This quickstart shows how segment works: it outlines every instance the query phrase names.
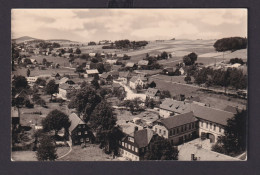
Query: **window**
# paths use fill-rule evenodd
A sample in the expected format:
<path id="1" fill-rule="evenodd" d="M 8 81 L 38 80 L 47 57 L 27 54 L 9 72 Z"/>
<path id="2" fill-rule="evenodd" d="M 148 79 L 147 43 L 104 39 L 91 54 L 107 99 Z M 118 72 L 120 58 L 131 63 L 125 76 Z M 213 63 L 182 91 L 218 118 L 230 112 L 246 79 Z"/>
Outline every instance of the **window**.
<path id="1" fill-rule="evenodd" d="M 78 135 L 81 135 L 81 132 L 78 132 Z"/>
<path id="2" fill-rule="evenodd" d="M 161 129 L 159 129 L 159 133 L 161 133 Z"/>
<path id="3" fill-rule="evenodd" d="M 208 121 L 206 124 L 206 128 L 208 128 Z"/>
<path id="4" fill-rule="evenodd" d="M 132 146 L 132 151 L 135 151 L 135 148 L 136 147 Z"/>
<path id="5" fill-rule="evenodd" d="M 89 138 L 86 138 L 87 143 L 89 140 Z"/>
<path id="6" fill-rule="evenodd" d="M 189 124 L 189 131 L 191 128 L 191 124 Z"/>
<path id="7" fill-rule="evenodd" d="M 125 142 L 122 142 L 122 146 L 125 146 L 124 143 Z"/>
<path id="8" fill-rule="evenodd" d="M 172 136 L 172 131 L 171 129 L 169 135 Z"/>
<path id="9" fill-rule="evenodd" d="M 181 130 L 181 132 L 183 132 L 183 128 L 184 129 L 182 125 Z"/>
<path id="10" fill-rule="evenodd" d="M 83 128 L 85 128 L 85 125 L 83 125 Z"/>
<path id="11" fill-rule="evenodd" d="M 179 129 L 178 127 L 176 133 L 178 134 L 179 133 Z"/>
<path id="12" fill-rule="evenodd" d="M 138 152 L 138 148 L 135 148 L 135 152 Z"/>
<path id="13" fill-rule="evenodd" d="M 125 143 L 125 148 L 127 148 L 127 143 Z"/>
<path id="14" fill-rule="evenodd" d="M 75 139 L 75 143 L 78 143 L 77 139 L 76 141 Z"/>
<path id="15" fill-rule="evenodd" d="M 163 134 L 164 135 L 166 135 L 166 131 L 164 129 Z"/>
<path id="16" fill-rule="evenodd" d="M 192 129 L 196 126 L 194 125 L 196 124 L 192 123 Z"/>
<path id="17" fill-rule="evenodd" d="M 79 125 L 78 128 L 81 128 L 81 125 Z"/>
<path id="18" fill-rule="evenodd" d="M 216 129 L 216 125 L 214 125 L 214 132 Z"/>
<path id="19" fill-rule="evenodd" d="M 80 141 L 83 142 L 83 138 L 81 138 Z"/>
<path id="20" fill-rule="evenodd" d="M 219 132 L 221 132 L 221 127 L 219 125 Z"/>
<path id="21" fill-rule="evenodd" d="M 131 146 L 132 145 L 128 144 L 128 149 L 131 149 Z"/>
<path id="22" fill-rule="evenodd" d="M 187 129 L 186 124 L 184 127 L 184 131 L 188 130 Z"/>
<path id="23" fill-rule="evenodd" d="M 210 129 L 212 129 L 212 123 L 210 123 Z"/>
<path id="24" fill-rule="evenodd" d="M 201 122 L 201 127 L 203 127 L 203 122 Z"/>
<path id="25" fill-rule="evenodd" d="M 175 135 L 175 129 L 171 130 L 173 131 L 173 135 Z"/>
<path id="26" fill-rule="evenodd" d="M 88 134 L 88 132 L 86 131 L 83 133 Z"/>

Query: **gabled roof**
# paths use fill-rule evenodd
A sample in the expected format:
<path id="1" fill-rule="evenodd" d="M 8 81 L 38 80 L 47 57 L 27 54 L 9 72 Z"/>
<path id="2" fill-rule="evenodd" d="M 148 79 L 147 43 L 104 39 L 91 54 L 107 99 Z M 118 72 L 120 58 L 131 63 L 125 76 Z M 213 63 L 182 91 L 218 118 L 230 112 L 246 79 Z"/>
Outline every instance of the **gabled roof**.
<path id="1" fill-rule="evenodd" d="M 109 77 L 110 76 L 112 76 L 108 73 L 104 73 L 100 75 L 100 78 L 104 78 L 105 79 Z"/>
<path id="2" fill-rule="evenodd" d="M 86 73 L 89 74 L 98 74 L 99 73 L 97 69 L 92 69 L 90 70 L 86 70 Z"/>
<path id="3" fill-rule="evenodd" d="M 127 72 L 119 72 L 119 77 L 123 77 L 126 78 L 130 77 L 130 72 L 129 71 Z"/>
<path id="4" fill-rule="evenodd" d="M 152 97 L 156 96 L 156 94 L 160 91 L 158 89 L 152 88 L 148 88 L 146 92 L 146 95 L 149 96 L 154 96 Z"/>
<path id="5" fill-rule="evenodd" d="M 67 82 L 69 79 L 70 78 L 64 77 L 63 78 L 59 80 L 59 84 L 63 84 Z"/>
<path id="6" fill-rule="evenodd" d="M 138 80 L 138 77 L 137 76 L 133 76 L 130 80 L 130 82 L 134 82 Z"/>
<path id="7" fill-rule="evenodd" d="M 127 67 L 134 67 L 135 63 L 131 62 L 129 62 L 124 66 Z"/>
<path id="8" fill-rule="evenodd" d="M 174 116 L 168 118 L 164 118 L 158 121 L 160 122 L 168 129 L 174 128 L 180 126 L 190 123 L 197 121 L 198 120 L 194 117 L 193 112 L 190 112 L 186 113 Z"/>
<path id="9" fill-rule="evenodd" d="M 234 114 L 238 113 L 236 112 L 240 112 L 243 110 L 239 108 L 234 106 L 228 105 L 222 110 L 233 113 Z"/>
<path id="10" fill-rule="evenodd" d="M 176 112 L 181 114 L 186 113 L 191 111 L 191 104 L 183 101 L 179 101 L 168 98 L 166 98 L 162 103 L 160 106 L 161 109 L 167 110 L 172 112 Z"/>
<path id="11" fill-rule="evenodd" d="M 138 63 L 139 66 L 144 66 L 148 65 L 149 61 L 145 60 L 140 60 Z"/>
<path id="12" fill-rule="evenodd" d="M 229 112 L 217 109 L 204 106 L 202 106 L 197 104 L 193 104 L 192 103 L 191 108 L 194 114 L 197 118 L 205 119 L 205 120 L 213 122 L 218 124 L 225 125 L 223 126 L 227 125 L 227 119 L 229 119 L 233 117 L 234 115 L 234 113 Z"/>
<path id="13" fill-rule="evenodd" d="M 69 85 L 71 84 L 64 83 L 62 84 L 60 84 L 59 87 L 60 89 L 69 90 L 74 89 L 78 89 L 81 87 L 79 85 L 75 84 Z"/>
<path id="14" fill-rule="evenodd" d="M 139 149 L 140 148 L 148 146 L 152 138 L 155 134 L 155 132 L 153 130 L 149 129 L 142 129 L 144 130 L 139 130 L 134 132 L 134 141 L 137 145 Z"/>
<path id="15" fill-rule="evenodd" d="M 70 128 L 69 126 L 69 130 L 70 134 L 79 124 L 86 124 L 82 119 L 77 116 L 77 114 L 73 113 L 69 115 L 69 119 L 71 123 Z"/>

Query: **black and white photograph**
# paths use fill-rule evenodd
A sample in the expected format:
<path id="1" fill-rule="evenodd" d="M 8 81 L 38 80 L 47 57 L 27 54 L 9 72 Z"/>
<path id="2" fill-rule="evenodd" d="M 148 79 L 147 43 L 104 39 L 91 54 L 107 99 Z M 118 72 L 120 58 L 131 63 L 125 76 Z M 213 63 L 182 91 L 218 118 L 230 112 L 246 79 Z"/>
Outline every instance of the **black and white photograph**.
<path id="1" fill-rule="evenodd" d="M 11 92 L 11 134 L 11 161 L 172 161 L 248 161 L 248 18 L 248 10 L 244 8 L 200 8 L 114 9 L 68 8 L 64 9 L 12 8 L 11 13 Z"/>

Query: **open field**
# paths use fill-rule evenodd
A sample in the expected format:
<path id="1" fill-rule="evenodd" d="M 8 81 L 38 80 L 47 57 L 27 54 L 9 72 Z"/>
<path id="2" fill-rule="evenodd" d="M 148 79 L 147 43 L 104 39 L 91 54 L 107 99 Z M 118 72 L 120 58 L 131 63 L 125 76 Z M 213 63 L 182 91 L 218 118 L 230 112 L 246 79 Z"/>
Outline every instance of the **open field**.
<path id="1" fill-rule="evenodd" d="M 131 111 L 124 110 L 120 110 L 116 109 L 115 111 L 117 115 L 117 120 L 120 121 L 130 121 L 137 117 L 144 120 L 149 121 L 156 121 L 154 120 L 158 119 L 158 114 L 157 112 L 145 111 L 142 112 L 136 115 L 133 115 L 129 112 Z"/>
<path id="2" fill-rule="evenodd" d="M 81 146 L 73 146 L 73 149 L 71 153 L 64 157 L 58 160 L 59 161 L 111 161 L 112 159 L 112 157 L 111 156 L 104 153 L 102 149 L 100 149 L 98 145 L 91 144 L 87 144 L 87 147 L 85 148 L 81 148 Z"/>
<path id="3" fill-rule="evenodd" d="M 36 154 L 36 152 L 32 151 L 15 151 L 11 153 L 11 160 L 14 161 L 37 161 Z"/>

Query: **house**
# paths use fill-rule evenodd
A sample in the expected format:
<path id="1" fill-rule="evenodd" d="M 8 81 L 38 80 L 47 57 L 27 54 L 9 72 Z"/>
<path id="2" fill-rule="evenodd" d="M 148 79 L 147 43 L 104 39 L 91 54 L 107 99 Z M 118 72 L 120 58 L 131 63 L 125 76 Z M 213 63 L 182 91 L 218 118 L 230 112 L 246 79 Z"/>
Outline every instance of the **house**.
<path id="1" fill-rule="evenodd" d="M 150 149 L 150 142 L 151 144 L 157 135 L 154 132 L 154 131 L 150 129 L 146 129 L 138 130 L 138 128 L 136 126 L 134 131 L 135 132 L 133 132 L 125 137 L 120 141 L 119 142 L 119 151 L 121 156 L 129 160 L 136 161 L 143 160 L 144 158 L 145 153 Z"/>
<path id="2" fill-rule="evenodd" d="M 106 63 L 112 64 L 110 65 L 116 64 L 117 60 L 118 59 L 108 59 L 107 58 Z"/>
<path id="3" fill-rule="evenodd" d="M 20 113 L 19 108 L 15 107 L 11 107 L 11 113 L 12 123 L 12 127 L 16 127 L 19 126 L 20 122 Z"/>
<path id="4" fill-rule="evenodd" d="M 113 78 L 114 79 L 118 79 L 119 75 L 119 72 L 117 71 L 110 71 L 109 73 Z"/>
<path id="5" fill-rule="evenodd" d="M 37 64 L 37 63 L 36 59 L 30 59 L 32 64 Z"/>
<path id="6" fill-rule="evenodd" d="M 138 63 L 138 67 L 140 68 L 146 66 L 148 66 L 149 61 L 147 60 L 140 60 Z"/>
<path id="7" fill-rule="evenodd" d="M 163 118 L 158 120 L 154 123 L 153 129 L 158 135 L 167 139 L 171 142 L 172 145 L 176 145 L 181 144 L 187 141 L 189 141 L 197 137 L 198 133 L 197 126 L 197 121 L 198 121 L 194 115 L 193 116 L 193 112 L 186 112 L 188 113 L 181 114 L 167 118 Z"/>
<path id="8" fill-rule="evenodd" d="M 135 68 L 136 66 L 136 64 L 132 62 L 128 62 L 125 66 L 125 67 L 130 68 Z"/>
<path id="9" fill-rule="evenodd" d="M 130 88 L 135 89 L 136 89 L 137 86 L 141 86 L 142 88 L 146 85 L 148 84 L 148 79 L 146 75 L 142 74 L 138 74 L 137 76 L 134 76 L 130 79 L 129 84 Z"/>
<path id="10" fill-rule="evenodd" d="M 90 53 L 89 54 L 90 57 L 95 57 L 96 55 L 96 53 L 92 52 Z"/>
<path id="11" fill-rule="evenodd" d="M 124 86 L 123 88 L 119 83 L 113 83 L 112 86 L 112 90 L 113 92 L 117 91 L 121 89 L 124 90 Z"/>
<path id="12" fill-rule="evenodd" d="M 201 137 L 205 137 L 209 139 L 211 143 L 215 143 L 216 142 L 218 137 L 224 135 L 224 128 L 227 124 L 227 120 L 233 117 L 234 117 L 234 113 L 225 111 L 219 109 L 211 108 L 206 106 L 202 106 L 197 104 L 192 104 L 191 107 L 195 117 L 199 120 L 199 136 Z"/>
<path id="13" fill-rule="evenodd" d="M 100 80 L 102 80 L 109 84 L 112 83 L 113 79 L 113 78 L 108 72 L 104 72 L 104 73 L 100 75 Z"/>
<path id="14" fill-rule="evenodd" d="M 71 80 L 67 77 L 64 77 L 58 81 L 58 83 L 59 85 L 64 84 L 71 84 L 69 85 L 75 84 L 75 82 Z"/>
<path id="15" fill-rule="evenodd" d="M 146 97 L 152 99 L 156 100 L 156 101 L 160 100 L 160 91 L 158 89 L 154 88 L 148 88 L 146 92 Z"/>
<path id="16" fill-rule="evenodd" d="M 89 69 L 91 70 L 86 70 L 86 74 L 84 74 L 84 77 L 94 77 L 99 74 L 98 70 L 96 69 Z"/>
<path id="17" fill-rule="evenodd" d="M 66 83 L 62 83 L 64 84 L 60 84 L 59 87 L 59 91 L 57 95 L 58 98 L 60 98 L 64 100 L 68 100 L 67 98 L 67 94 L 72 91 L 78 89 L 80 89 L 80 86 L 76 84 L 71 85 Z"/>
<path id="18" fill-rule="evenodd" d="M 172 67 L 165 67 L 162 72 L 164 73 L 162 74 L 169 75 L 173 75 L 177 69 L 178 68 Z"/>
<path id="19" fill-rule="evenodd" d="M 26 77 L 27 81 L 30 86 L 33 86 L 36 81 L 37 81 L 38 77 Z"/>
<path id="20" fill-rule="evenodd" d="M 160 103 L 160 108 L 159 115 L 164 118 L 167 118 L 176 114 L 181 114 L 186 113 L 191 111 L 191 103 L 188 103 L 184 101 L 179 101 L 168 98 L 166 98 L 162 103 L 161 105 Z"/>
<path id="21" fill-rule="evenodd" d="M 69 141 L 70 141 L 72 145 L 79 145 L 83 143 L 91 142 L 92 140 L 92 134 L 89 132 L 87 124 L 79 117 L 74 113 L 73 113 L 69 115 L 69 119 L 71 123 L 71 124 L 68 130 L 69 132 Z"/>
<path id="22" fill-rule="evenodd" d="M 127 72 L 119 72 L 119 76 L 118 81 L 120 81 L 124 84 L 127 84 L 131 77 L 131 73 L 129 71 Z"/>
<path id="23" fill-rule="evenodd" d="M 181 75 L 184 75 L 185 73 L 185 71 L 182 66 L 179 70 Z"/>

